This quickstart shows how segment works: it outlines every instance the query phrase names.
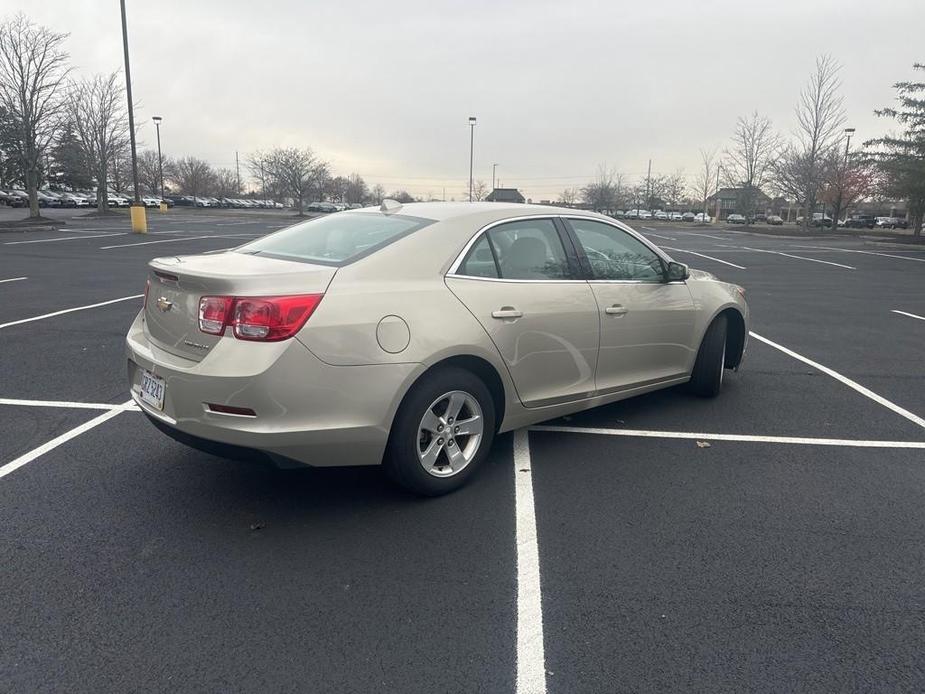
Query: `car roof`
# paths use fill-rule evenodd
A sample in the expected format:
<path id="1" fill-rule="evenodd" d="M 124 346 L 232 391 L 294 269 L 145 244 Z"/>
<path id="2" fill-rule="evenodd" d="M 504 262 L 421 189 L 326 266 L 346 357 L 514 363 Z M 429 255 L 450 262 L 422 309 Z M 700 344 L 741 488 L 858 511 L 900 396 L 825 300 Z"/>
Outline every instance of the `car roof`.
<path id="1" fill-rule="evenodd" d="M 474 202 L 423 202 L 405 204 L 393 213 L 438 221 L 447 221 L 461 219 L 467 217 L 494 217 L 500 220 L 511 217 L 541 215 L 587 215 L 609 219 L 592 211 L 561 207 L 518 203 Z M 378 211 L 380 207 L 366 207 L 362 211 Z"/>

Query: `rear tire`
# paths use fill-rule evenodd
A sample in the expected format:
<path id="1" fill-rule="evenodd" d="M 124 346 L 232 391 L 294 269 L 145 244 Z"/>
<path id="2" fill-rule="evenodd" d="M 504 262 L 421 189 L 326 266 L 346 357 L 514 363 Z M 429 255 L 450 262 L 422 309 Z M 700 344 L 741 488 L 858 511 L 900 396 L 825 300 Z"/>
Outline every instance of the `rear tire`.
<path id="1" fill-rule="evenodd" d="M 495 407 L 490 391 L 481 379 L 465 369 L 450 366 L 427 374 L 414 385 L 404 399 L 394 420 L 384 460 L 384 467 L 391 479 L 406 490 L 425 496 L 439 496 L 455 490 L 464 485 L 488 455 L 495 433 Z"/>
<path id="2" fill-rule="evenodd" d="M 725 366 L 725 358 L 727 327 L 727 316 L 721 315 L 716 317 L 707 330 L 699 349 L 689 384 L 689 390 L 700 397 L 714 397 L 720 393 Z"/>

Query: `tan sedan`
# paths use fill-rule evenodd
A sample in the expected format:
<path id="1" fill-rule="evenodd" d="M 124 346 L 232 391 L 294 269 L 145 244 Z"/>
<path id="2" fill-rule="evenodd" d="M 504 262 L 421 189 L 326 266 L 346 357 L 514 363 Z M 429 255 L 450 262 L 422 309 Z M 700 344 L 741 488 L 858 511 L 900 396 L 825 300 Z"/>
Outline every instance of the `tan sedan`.
<path id="1" fill-rule="evenodd" d="M 268 459 L 281 466 L 382 465 L 404 487 L 423 494 L 443 494 L 463 484 L 487 455 L 495 434 L 684 382 L 704 397 L 718 394 L 725 370 L 740 366 L 748 334 L 748 310 L 742 288 L 680 264 L 625 225 L 600 215 L 562 208 L 488 203 L 426 203 L 402 205 L 388 200 L 380 207 L 344 212 L 306 221 L 224 253 L 162 258 L 151 260 L 143 308 L 127 335 L 128 377 L 134 399 L 157 428 L 188 445 L 224 456 Z"/>

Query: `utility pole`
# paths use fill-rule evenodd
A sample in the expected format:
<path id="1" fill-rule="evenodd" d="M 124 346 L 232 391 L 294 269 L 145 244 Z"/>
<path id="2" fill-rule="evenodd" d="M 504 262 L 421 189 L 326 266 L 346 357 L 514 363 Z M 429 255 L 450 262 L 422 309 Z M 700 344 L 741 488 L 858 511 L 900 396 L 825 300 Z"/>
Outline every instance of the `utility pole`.
<path id="1" fill-rule="evenodd" d="M 645 204 L 646 208 L 649 208 L 650 204 L 651 176 L 651 158 L 648 161 L 648 168 L 646 182 L 646 199 Z"/>
<path id="2" fill-rule="evenodd" d="M 716 198 L 716 202 L 715 221 L 719 221 L 720 213 L 720 198 L 719 194 L 720 188 L 720 177 L 722 169 L 722 165 L 720 163 L 717 167 L 716 182 L 716 190 L 715 194 Z"/>
<path id="3" fill-rule="evenodd" d="M 474 146 L 474 129 L 476 122 L 476 117 L 470 116 L 468 120 L 470 127 L 470 155 L 469 190 L 469 202 L 472 203 L 473 193 L 473 168 Z"/>
<path id="4" fill-rule="evenodd" d="M 240 178 L 239 159 L 239 155 L 237 149 L 235 153 L 236 169 L 236 194 L 240 194 L 241 188 Z"/>
<path id="5" fill-rule="evenodd" d="M 493 167 L 492 180 L 492 190 L 495 190 L 496 186 L 496 169 L 498 165 L 499 164 L 495 163 L 491 166 Z"/>
<path id="6" fill-rule="evenodd" d="M 120 0 L 125 72 L 129 127 L 134 193 L 134 200 L 131 210 L 132 231 L 136 233 L 147 233 L 145 209 L 141 202 L 139 189 L 133 107 L 132 90 L 128 42 L 125 0 Z"/>

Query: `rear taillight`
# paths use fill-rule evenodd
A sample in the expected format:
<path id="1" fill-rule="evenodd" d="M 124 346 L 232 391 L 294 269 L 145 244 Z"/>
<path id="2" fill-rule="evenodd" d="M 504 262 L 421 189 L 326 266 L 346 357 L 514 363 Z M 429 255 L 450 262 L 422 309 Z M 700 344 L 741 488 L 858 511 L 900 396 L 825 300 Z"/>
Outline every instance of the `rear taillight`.
<path id="1" fill-rule="evenodd" d="M 207 296 L 200 299 L 198 316 L 200 330 L 205 333 L 217 335 L 222 335 L 229 320 L 234 302 L 233 297 L 213 296 Z"/>
<path id="2" fill-rule="evenodd" d="M 265 297 L 201 297 L 199 309 L 199 329 L 208 334 L 222 335 L 227 327 L 232 327 L 233 335 L 238 339 L 254 341 L 277 341 L 290 338 L 301 329 L 322 299 L 323 294 Z"/>

